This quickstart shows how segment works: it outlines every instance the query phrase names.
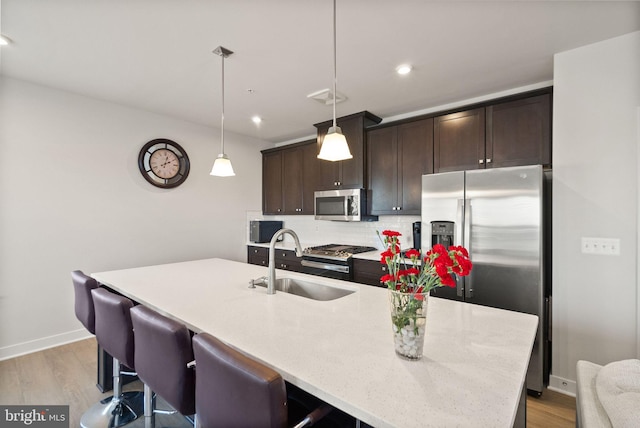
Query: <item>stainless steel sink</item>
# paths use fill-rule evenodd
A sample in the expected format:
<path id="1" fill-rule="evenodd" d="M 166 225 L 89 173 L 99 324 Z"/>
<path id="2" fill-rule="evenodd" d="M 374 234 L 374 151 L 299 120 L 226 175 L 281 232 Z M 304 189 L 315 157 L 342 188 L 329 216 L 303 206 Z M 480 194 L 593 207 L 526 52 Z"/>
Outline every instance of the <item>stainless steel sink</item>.
<path id="1" fill-rule="evenodd" d="M 290 278 L 278 278 L 275 283 L 275 289 L 278 291 L 296 295 L 307 298 L 320 301 L 325 301 L 334 300 L 356 292 L 353 290 L 344 289 L 298 279 Z M 260 282 L 259 286 L 266 287 L 266 284 Z"/>

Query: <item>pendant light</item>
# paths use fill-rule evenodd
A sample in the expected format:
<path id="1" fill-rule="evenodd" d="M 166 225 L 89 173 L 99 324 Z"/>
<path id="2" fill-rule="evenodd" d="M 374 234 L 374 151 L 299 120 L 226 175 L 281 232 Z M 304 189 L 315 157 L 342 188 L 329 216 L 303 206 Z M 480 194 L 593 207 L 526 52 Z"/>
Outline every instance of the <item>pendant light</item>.
<path id="1" fill-rule="evenodd" d="M 336 0 L 333 0 L 333 88 L 333 125 L 328 131 L 324 138 L 320 151 L 317 157 L 322 160 L 337 161 L 349 159 L 353 158 L 346 139 L 336 121 L 336 84 L 337 80 L 336 51 Z"/>
<path id="2" fill-rule="evenodd" d="M 233 52 L 219 45 L 213 52 L 222 58 L 222 83 L 221 98 L 222 102 L 221 127 L 221 151 L 220 153 L 214 162 L 210 175 L 224 177 L 231 176 L 235 176 L 235 174 L 230 160 L 224 151 L 224 60 L 233 53 Z"/>

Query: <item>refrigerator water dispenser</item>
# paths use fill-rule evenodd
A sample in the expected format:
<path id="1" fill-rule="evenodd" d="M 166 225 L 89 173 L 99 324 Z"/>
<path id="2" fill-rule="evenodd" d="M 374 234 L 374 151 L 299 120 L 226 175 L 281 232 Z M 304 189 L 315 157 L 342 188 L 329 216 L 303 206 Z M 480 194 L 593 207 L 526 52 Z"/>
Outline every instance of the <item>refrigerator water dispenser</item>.
<path id="1" fill-rule="evenodd" d="M 432 239 L 432 246 L 438 244 L 442 244 L 445 248 L 449 249 L 449 246 L 454 245 L 454 222 L 448 221 L 431 221 Z"/>

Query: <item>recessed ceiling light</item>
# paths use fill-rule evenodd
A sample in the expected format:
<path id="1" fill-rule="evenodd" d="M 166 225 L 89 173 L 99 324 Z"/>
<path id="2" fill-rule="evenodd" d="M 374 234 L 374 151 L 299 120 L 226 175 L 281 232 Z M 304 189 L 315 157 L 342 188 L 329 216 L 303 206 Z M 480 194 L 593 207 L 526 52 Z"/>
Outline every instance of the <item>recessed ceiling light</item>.
<path id="1" fill-rule="evenodd" d="M 261 117 L 256 115 L 257 116 L 253 116 L 251 119 L 256 125 L 260 124 L 262 122 L 262 118 Z"/>
<path id="2" fill-rule="evenodd" d="M 0 46 L 5 46 L 10 44 L 10 39 L 7 37 L 3 35 L 0 35 Z"/>
<path id="3" fill-rule="evenodd" d="M 402 64 L 396 68 L 396 72 L 401 75 L 405 75 L 411 72 L 412 68 L 412 66 L 408 64 Z"/>

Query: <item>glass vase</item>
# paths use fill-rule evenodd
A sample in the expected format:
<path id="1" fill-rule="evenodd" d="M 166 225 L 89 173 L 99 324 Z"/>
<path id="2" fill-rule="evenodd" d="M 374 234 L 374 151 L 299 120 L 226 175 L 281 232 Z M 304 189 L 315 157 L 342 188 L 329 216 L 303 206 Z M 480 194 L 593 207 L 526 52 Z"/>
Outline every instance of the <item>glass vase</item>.
<path id="1" fill-rule="evenodd" d="M 426 331 L 426 318 L 429 293 L 405 293 L 393 290 L 389 290 L 389 296 L 392 326 L 394 340 L 395 352 L 402 357 L 411 360 L 417 360 L 421 358 L 423 353 L 424 339 Z"/>

